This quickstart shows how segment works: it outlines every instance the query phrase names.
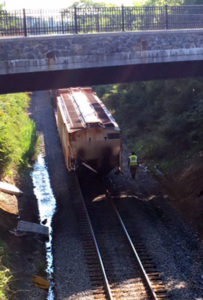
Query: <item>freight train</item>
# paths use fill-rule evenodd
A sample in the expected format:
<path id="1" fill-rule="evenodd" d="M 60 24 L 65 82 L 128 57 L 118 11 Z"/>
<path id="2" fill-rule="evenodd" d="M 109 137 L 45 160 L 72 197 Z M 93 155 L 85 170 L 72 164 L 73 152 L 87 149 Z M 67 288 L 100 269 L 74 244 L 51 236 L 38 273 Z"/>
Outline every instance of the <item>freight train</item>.
<path id="1" fill-rule="evenodd" d="M 117 173 L 121 165 L 121 131 L 111 114 L 93 90 L 89 87 L 83 88 L 77 87 L 79 88 L 73 88 L 61 89 L 57 91 L 57 99 L 56 104 L 57 108 L 56 117 L 58 130 L 65 158 L 66 166 L 69 171 L 74 171 L 82 165 L 97 173 L 106 174 L 115 168 Z"/>

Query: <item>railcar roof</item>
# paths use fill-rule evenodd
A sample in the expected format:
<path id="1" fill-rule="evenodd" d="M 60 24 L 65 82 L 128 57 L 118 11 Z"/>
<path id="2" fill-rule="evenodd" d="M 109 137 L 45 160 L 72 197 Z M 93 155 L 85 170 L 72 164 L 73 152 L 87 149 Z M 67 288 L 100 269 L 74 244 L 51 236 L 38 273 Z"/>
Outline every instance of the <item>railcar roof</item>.
<path id="1" fill-rule="evenodd" d="M 115 128 L 115 127 L 119 129 L 117 124 L 109 112 L 93 90 L 90 88 L 70 88 L 68 89 L 62 89 L 58 91 L 61 100 L 61 104 L 63 109 L 64 115 L 71 129 L 75 129 L 84 128 L 88 126 L 88 125 L 92 125 L 101 124 L 105 127 L 110 127 Z"/>

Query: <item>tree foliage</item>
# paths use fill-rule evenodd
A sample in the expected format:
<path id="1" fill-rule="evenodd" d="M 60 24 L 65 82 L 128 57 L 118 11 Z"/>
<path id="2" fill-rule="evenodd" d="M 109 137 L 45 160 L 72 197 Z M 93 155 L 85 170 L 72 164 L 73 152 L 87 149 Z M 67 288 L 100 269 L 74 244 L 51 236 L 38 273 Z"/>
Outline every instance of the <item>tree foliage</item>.
<path id="1" fill-rule="evenodd" d="M 202 5 L 202 0 L 158 0 L 136 0 L 133 2 L 133 6 L 163 6 L 167 4 L 171 6 L 186 5 Z M 102 7 L 117 6 L 114 4 L 110 2 L 112 1 L 106 2 L 98 1 L 88 0 L 77 0 L 70 6 L 73 7 L 75 6 L 83 8 L 88 7 Z"/>
<path id="2" fill-rule="evenodd" d="M 203 5 L 202 0 L 158 0 L 136 0 L 133 2 L 133 6 L 163 6 L 167 4 L 171 6 L 186 5 Z M 103 7 L 114 6 L 116 5 L 110 2 L 112 1 L 107 2 L 88 0 L 77 0 L 70 6 L 73 7 L 75 6 L 80 7 Z"/>
<path id="3" fill-rule="evenodd" d="M 203 80 L 197 80 L 186 79 L 182 80 L 170 80 L 143 82 L 139 82 L 131 84 L 125 84 L 96 88 L 99 94 L 113 113 L 121 128 L 124 136 L 131 150 L 135 150 L 141 158 L 148 162 L 159 163 L 163 166 L 169 166 L 173 167 L 177 162 L 177 160 L 183 160 L 202 150 L 203 146 Z"/>
<path id="4" fill-rule="evenodd" d="M 203 4 L 202 0 L 184 0 L 184 4 L 187 5 L 202 5 Z"/>
<path id="5" fill-rule="evenodd" d="M 187 5 L 201 5 L 203 4 L 202 0 L 147 0 L 139 1 L 139 0 L 134 2 L 134 5 L 137 5 L 140 1 L 141 5 L 152 6 L 161 6 L 168 5 L 172 6 Z"/>
<path id="6" fill-rule="evenodd" d="M 166 5 L 175 6 L 182 5 L 184 4 L 184 0 L 169 0 L 171 1 L 167 0 L 147 0 L 145 3 L 146 6 L 162 6 Z"/>
<path id="7" fill-rule="evenodd" d="M 77 0 L 69 7 L 89 8 L 92 7 L 111 7 L 116 5 L 109 2 L 110 3 L 108 3 L 100 1 L 86 0 Z"/>

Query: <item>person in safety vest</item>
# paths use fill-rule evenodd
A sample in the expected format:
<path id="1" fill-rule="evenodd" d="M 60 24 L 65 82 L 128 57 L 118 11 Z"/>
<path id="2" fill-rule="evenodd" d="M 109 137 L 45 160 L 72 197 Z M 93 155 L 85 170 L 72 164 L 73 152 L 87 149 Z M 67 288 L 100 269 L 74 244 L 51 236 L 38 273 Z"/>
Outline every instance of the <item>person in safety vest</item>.
<path id="1" fill-rule="evenodd" d="M 132 152 L 128 159 L 128 167 L 130 168 L 130 172 L 133 180 L 134 178 L 135 180 L 136 170 L 137 170 L 138 162 L 137 155 L 135 155 L 135 152 Z"/>

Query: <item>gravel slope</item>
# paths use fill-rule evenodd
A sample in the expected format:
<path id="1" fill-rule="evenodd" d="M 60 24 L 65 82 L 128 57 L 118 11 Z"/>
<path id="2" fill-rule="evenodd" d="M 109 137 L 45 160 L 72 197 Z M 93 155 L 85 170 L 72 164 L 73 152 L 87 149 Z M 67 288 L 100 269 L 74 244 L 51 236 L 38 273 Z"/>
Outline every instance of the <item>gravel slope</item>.
<path id="1" fill-rule="evenodd" d="M 140 236 L 143 240 L 158 269 L 161 273 L 164 282 L 168 288 L 171 299 L 182 300 L 203 300 L 203 263 L 202 259 L 203 255 L 203 247 L 202 242 L 198 234 L 184 221 L 179 213 L 172 207 L 168 198 L 163 197 L 159 185 L 150 178 L 144 166 L 139 167 L 135 181 L 131 179 L 127 165 L 127 160 L 124 158 L 124 165 L 123 176 L 113 176 L 114 185 L 119 187 L 119 189 L 138 196 L 138 198 L 132 198 L 128 197 L 119 201 L 119 208 L 121 215 L 125 216 L 124 220 L 134 226 L 140 232 Z M 125 153 L 127 153 L 127 149 L 124 149 Z"/>

